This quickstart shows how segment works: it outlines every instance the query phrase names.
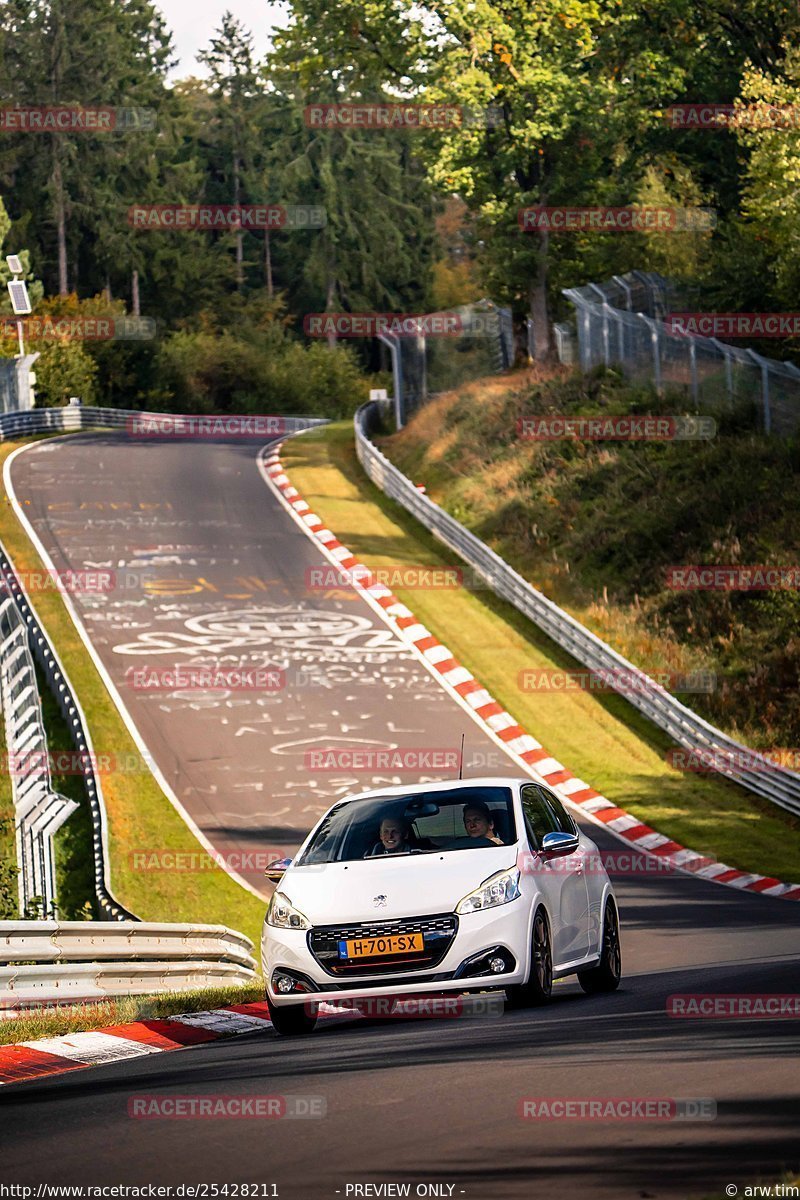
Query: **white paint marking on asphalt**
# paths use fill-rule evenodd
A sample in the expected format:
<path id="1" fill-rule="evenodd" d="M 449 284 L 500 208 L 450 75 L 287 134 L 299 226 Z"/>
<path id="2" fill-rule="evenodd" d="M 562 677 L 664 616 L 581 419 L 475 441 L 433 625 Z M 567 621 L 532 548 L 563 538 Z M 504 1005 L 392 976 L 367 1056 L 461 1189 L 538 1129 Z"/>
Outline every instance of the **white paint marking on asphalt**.
<path id="1" fill-rule="evenodd" d="M 75 1061 L 95 1064 L 139 1057 L 158 1052 L 163 1048 L 128 1040 L 123 1037 L 98 1031 L 81 1032 L 66 1036 L 28 1041 L 20 1044 L 33 1049 L 66 1058 Z"/>

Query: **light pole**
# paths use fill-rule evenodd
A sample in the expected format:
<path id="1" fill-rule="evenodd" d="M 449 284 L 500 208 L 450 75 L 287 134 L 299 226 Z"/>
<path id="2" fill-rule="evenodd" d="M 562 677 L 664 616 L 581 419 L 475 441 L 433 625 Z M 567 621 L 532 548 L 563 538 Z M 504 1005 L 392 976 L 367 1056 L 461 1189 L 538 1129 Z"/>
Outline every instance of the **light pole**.
<path id="1" fill-rule="evenodd" d="M 32 310 L 26 284 L 23 280 L 16 277 L 23 274 L 23 268 L 19 256 L 15 255 L 7 255 L 6 262 L 9 270 L 14 277 L 7 285 L 14 315 L 20 318 L 17 325 L 19 352 L 20 358 L 24 357 L 23 323 L 22 317 L 30 314 Z"/>

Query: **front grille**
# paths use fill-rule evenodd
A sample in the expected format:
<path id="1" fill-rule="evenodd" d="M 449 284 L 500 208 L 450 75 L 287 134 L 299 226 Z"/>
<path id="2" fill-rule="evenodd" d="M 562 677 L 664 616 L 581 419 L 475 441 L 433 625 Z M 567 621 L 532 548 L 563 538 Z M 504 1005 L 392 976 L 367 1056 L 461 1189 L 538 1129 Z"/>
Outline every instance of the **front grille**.
<path id="1" fill-rule="evenodd" d="M 388 921 L 378 920 L 351 925 L 319 926 L 309 931 L 308 944 L 312 954 L 327 973 L 340 977 L 395 974 L 400 970 L 419 970 L 435 966 L 442 960 L 454 938 L 458 928 L 458 918 L 453 913 Z M 382 937 L 414 933 L 422 933 L 425 951 L 411 955 L 406 953 L 387 957 L 365 958 L 350 961 L 339 958 L 339 942 L 350 939 Z"/>

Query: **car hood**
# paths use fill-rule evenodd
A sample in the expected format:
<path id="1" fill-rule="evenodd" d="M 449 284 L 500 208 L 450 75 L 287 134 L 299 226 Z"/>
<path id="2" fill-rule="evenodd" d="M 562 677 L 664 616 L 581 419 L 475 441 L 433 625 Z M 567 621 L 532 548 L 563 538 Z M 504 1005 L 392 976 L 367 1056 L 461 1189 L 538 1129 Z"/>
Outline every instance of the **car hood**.
<path id="1" fill-rule="evenodd" d="M 452 912 L 463 897 L 496 872 L 513 866 L 516 860 L 516 846 L 498 846 L 419 855 L 391 857 L 384 856 L 350 862 L 294 867 L 287 871 L 277 888 L 315 925 L 354 923 Z M 385 904 L 374 903 L 377 896 L 385 896 Z"/>

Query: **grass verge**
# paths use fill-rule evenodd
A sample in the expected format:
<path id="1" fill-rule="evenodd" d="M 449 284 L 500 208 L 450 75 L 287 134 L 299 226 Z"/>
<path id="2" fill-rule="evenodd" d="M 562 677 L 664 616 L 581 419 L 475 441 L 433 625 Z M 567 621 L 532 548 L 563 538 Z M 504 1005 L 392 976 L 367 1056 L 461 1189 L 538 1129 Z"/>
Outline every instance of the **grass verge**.
<path id="1" fill-rule="evenodd" d="M 257 950 L 265 905 L 215 865 L 200 872 L 136 871 L 130 853 L 137 848 L 197 852 L 197 840 L 150 773 L 114 772 L 102 776 L 108 823 L 112 891 L 125 906 L 147 921 L 191 921 L 226 925 L 240 931 L 253 940 Z M 132 762 L 140 756 L 57 591 L 41 592 L 34 597 L 35 606 L 48 635 L 56 649 L 82 705 L 97 752 L 114 753 L 117 761 Z M 5 493 L 0 508 L 0 537 L 20 572 L 44 570 Z M 23 442 L 0 444 L 0 468 L 13 451 Z"/>
<path id="2" fill-rule="evenodd" d="M 497 599 L 488 590 L 472 591 L 465 587 L 436 590 L 393 588 L 400 599 L 436 634 L 526 729 L 581 778 L 656 829 L 683 844 L 733 866 L 794 882 L 800 879 L 800 840 L 789 835 L 800 824 L 774 807 L 723 779 L 678 773 L 664 761 L 671 742 L 617 694 L 600 697 L 584 692 L 528 693 L 516 686 L 520 670 L 530 668 L 574 669 L 578 665 L 511 606 Z M 410 565 L 453 566 L 454 560 L 426 530 L 366 479 L 356 458 L 351 423 L 338 423 L 288 441 L 282 457 L 293 484 L 336 535 L 370 568 Z"/>
<path id="3" fill-rule="evenodd" d="M 18 871 L 15 838 L 15 813 L 10 775 L 5 771 L 0 771 L 0 920 L 15 919 L 19 917 L 19 906 L 17 886 Z M 5 724 L 0 711 L 0 754 L 6 755 Z"/>
<path id="4" fill-rule="evenodd" d="M 49 1008 L 40 1008 L 0 1021 L 0 1046 L 41 1038 L 59 1036 L 137 1021 L 164 1019 L 175 1015 L 204 1011 L 234 1004 L 250 1003 L 264 1000 L 264 985 L 260 982 L 246 985 L 224 986 L 177 993 L 168 993 L 126 997 L 76 1005 L 62 1005 Z"/>

